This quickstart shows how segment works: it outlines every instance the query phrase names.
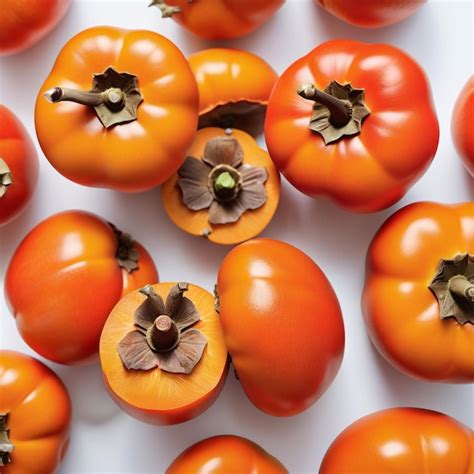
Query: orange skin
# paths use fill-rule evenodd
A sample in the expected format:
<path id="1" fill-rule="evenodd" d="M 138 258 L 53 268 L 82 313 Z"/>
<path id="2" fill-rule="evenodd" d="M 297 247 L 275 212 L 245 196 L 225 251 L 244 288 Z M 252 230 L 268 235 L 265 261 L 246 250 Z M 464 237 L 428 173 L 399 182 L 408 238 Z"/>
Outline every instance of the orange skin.
<path id="1" fill-rule="evenodd" d="M 222 435 L 205 439 L 193 445 L 178 456 L 168 468 L 165 474 L 189 474 L 193 473 L 218 474 L 288 474 L 288 470 L 275 458 L 255 443 L 242 437 L 230 435 Z"/>
<path id="2" fill-rule="evenodd" d="M 366 280 L 362 301 L 366 325 L 372 342 L 384 357 L 397 368 L 406 374 L 423 380 L 453 383 L 465 383 L 474 382 L 474 360 L 472 356 L 474 341 L 474 325 L 468 322 L 461 326 L 454 318 L 440 319 L 439 305 L 434 295 L 428 287 L 435 275 L 441 259 L 451 259 L 460 254 L 474 254 L 474 202 L 452 205 L 424 202 L 420 202 L 405 207 L 388 219 L 375 236 L 368 250 Z"/>
<path id="3" fill-rule="evenodd" d="M 9 429 L 9 440 L 15 446 L 10 456 L 11 462 L 0 468 L 3 474 L 51 474 L 55 472 L 65 455 L 68 447 L 71 419 L 71 402 L 67 391 L 63 383 L 53 371 L 37 360 L 22 353 L 6 350 L 0 350 L 0 414 L 8 414 L 7 425 Z"/>
<path id="4" fill-rule="evenodd" d="M 52 30 L 64 16 L 71 4 L 71 0 L 3 0 L 0 12 L 0 56 L 15 54 L 24 50 L 34 45 Z"/>
<path id="5" fill-rule="evenodd" d="M 415 408 L 394 408 L 377 412 L 358 420 L 343 431 L 330 446 L 323 460 L 319 474 L 402 474 L 413 473 L 436 474 L 474 474 L 474 466 L 473 433 L 469 428 L 449 416 L 433 411 Z"/>
<path id="6" fill-rule="evenodd" d="M 242 387 L 253 404 L 262 411 L 275 416 L 293 416 L 309 408 L 322 394 L 335 378 L 342 360 L 344 348 L 344 327 L 340 307 L 336 296 L 328 280 L 316 264 L 305 254 L 289 244 L 271 239 L 255 239 L 235 247 L 226 257 L 219 270 L 217 288 L 220 299 L 220 315 L 227 346 Z"/>
<path id="7" fill-rule="evenodd" d="M 79 184 L 96 187 L 104 187 L 127 192 L 138 192 L 150 189 L 160 184 L 179 168 L 194 137 L 198 118 L 198 91 L 194 77 L 187 61 L 173 43 L 158 34 L 148 31 L 130 31 L 109 27 L 95 27 L 83 31 L 74 37 L 64 46 L 38 95 L 36 104 L 35 123 L 39 142 L 50 163 L 64 176 Z M 46 91 L 54 87 L 67 87 L 83 91 L 91 90 L 93 75 L 103 71 L 110 66 L 118 71 L 136 75 L 143 101 L 138 108 L 138 120 L 105 129 L 91 107 L 69 102 L 49 103 L 43 96 Z"/>
<path id="8" fill-rule="evenodd" d="M 166 0 L 167 5 L 180 7 L 182 11 L 173 15 L 172 18 L 182 26 L 199 37 L 212 40 L 218 40 L 238 38 L 253 32 L 269 19 L 283 5 L 285 0 L 201 0 L 193 2 L 188 0 Z"/>
<path id="9" fill-rule="evenodd" d="M 134 326 L 134 313 L 145 297 L 136 290 L 123 298 L 112 311 L 104 327 L 100 342 L 100 358 L 105 384 L 112 398 L 126 413 L 146 423 L 158 425 L 169 425 L 181 423 L 197 417 L 212 405 L 222 390 L 228 372 L 228 357 L 218 316 L 215 311 L 213 295 L 198 286 L 190 285 L 186 295 L 195 305 L 202 319 L 192 327 L 201 331 L 208 340 L 203 356 L 190 375 L 174 374 L 162 371 L 158 368 L 147 371 L 126 369 L 117 351 L 117 345 Z M 176 283 L 161 283 L 152 287 L 165 299 L 171 288 Z"/>
<path id="10" fill-rule="evenodd" d="M 182 192 L 177 183 L 179 178 L 178 174 L 173 175 L 162 187 L 162 200 L 165 210 L 172 221 L 179 227 L 192 235 L 203 237 L 203 230 L 207 228 L 211 230 L 211 234 L 206 238 L 212 242 L 227 245 L 239 243 L 252 238 L 259 234 L 270 222 L 278 205 L 280 193 L 280 176 L 267 152 L 258 147 L 254 139 L 243 131 L 233 130 L 231 136 L 238 140 L 244 151 L 244 163 L 266 168 L 269 176 L 265 184 L 267 195 L 267 202 L 260 208 L 245 212 L 236 223 L 213 225 L 208 222 L 208 209 L 197 211 L 190 210 L 182 201 Z M 205 147 L 208 141 L 220 136 L 228 136 L 223 129 L 215 128 L 206 128 L 198 131 L 196 138 L 188 154 L 196 158 L 202 158 Z"/>
<path id="11" fill-rule="evenodd" d="M 15 218 L 23 211 L 30 201 L 37 185 L 39 164 L 37 154 L 33 143 L 26 129 L 20 121 L 9 109 L 0 104 L 0 122 L 2 125 L 0 128 L 0 158 L 6 163 L 10 170 L 12 176 L 13 182 L 8 188 L 6 193 L 0 199 L 0 225 L 6 224 Z"/>
<path id="12" fill-rule="evenodd" d="M 337 40 L 324 43 L 290 66 L 279 79 L 270 98 L 265 128 L 266 140 L 271 157 L 279 169 L 298 190 L 312 197 L 322 195 L 327 196 L 348 210 L 359 212 L 374 212 L 385 208 L 400 200 L 431 163 L 437 149 L 439 138 L 439 126 L 433 106 L 429 83 L 422 69 L 402 51 L 389 45 L 364 43 L 348 40 Z M 353 87 L 365 89 L 366 102 L 372 113 L 363 121 L 360 134 L 325 145 L 322 136 L 308 128 L 314 102 L 300 97 L 296 91 L 301 83 L 311 83 L 323 90 L 333 79 L 341 83 L 350 82 Z"/>
<path id="13" fill-rule="evenodd" d="M 201 51 L 190 56 L 189 62 L 197 81 L 200 95 L 200 117 L 205 115 L 219 107 L 245 102 L 257 106 L 266 107 L 272 89 L 278 77 L 276 73 L 268 63 L 258 56 L 246 51 L 227 48 L 214 48 Z M 211 125 L 235 128 L 241 128 L 241 125 L 215 123 Z M 258 81 L 254 80 L 258 76 Z"/>
<path id="14" fill-rule="evenodd" d="M 357 0 L 357 3 L 352 0 L 315 0 L 316 4 L 322 7 L 335 16 L 344 21 L 353 25 L 366 28 L 377 28 L 394 24 L 399 22 L 409 17 L 421 7 L 425 4 L 427 0 Z"/>
<path id="15" fill-rule="evenodd" d="M 452 124 L 452 132 L 453 140 L 457 150 L 463 161 L 466 168 L 472 177 L 474 177 L 474 135 L 472 132 L 472 125 L 474 122 L 474 76 L 471 76 L 461 92 L 456 103 L 453 111 Z"/>
<path id="16" fill-rule="evenodd" d="M 148 281 L 159 281 L 156 268 L 148 252 L 139 244 L 134 241 L 134 246 L 139 254 L 139 268 L 131 273 L 120 267 L 116 259 L 117 239 L 110 226 L 103 220 L 92 214 L 81 211 L 67 211 L 52 216 L 38 224 L 25 238 L 16 250 L 8 267 L 5 282 L 5 294 L 19 331 L 26 343 L 42 356 L 52 361 L 63 364 L 91 363 L 96 360 L 102 328 L 111 310 L 124 294 L 142 286 Z"/>

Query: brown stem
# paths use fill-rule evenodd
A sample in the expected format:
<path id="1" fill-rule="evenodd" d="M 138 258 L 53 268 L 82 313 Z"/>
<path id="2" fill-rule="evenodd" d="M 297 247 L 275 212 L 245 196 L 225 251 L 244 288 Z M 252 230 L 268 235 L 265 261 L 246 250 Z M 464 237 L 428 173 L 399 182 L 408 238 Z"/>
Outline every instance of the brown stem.
<path id="1" fill-rule="evenodd" d="M 171 6 L 166 4 L 165 0 L 153 0 L 150 4 L 149 6 L 155 6 L 159 8 L 161 12 L 162 18 L 168 18 L 173 16 L 174 14 L 181 13 L 182 11 L 181 7 L 177 6 Z M 188 3 L 192 3 L 192 1 L 188 0 Z"/>
<path id="2" fill-rule="evenodd" d="M 111 110 L 115 111 L 120 110 L 124 107 L 125 101 L 124 93 L 119 88 L 110 88 L 103 92 L 86 92 L 67 88 L 55 87 L 45 92 L 44 97 L 50 102 L 55 103 L 64 101 L 68 101 L 92 107 L 95 107 L 104 104 Z"/>
<path id="3" fill-rule="evenodd" d="M 449 282 L 449 290 L 453 295 L 455 299 L 464 301 L 472 304 L 474 301 L 474 283 L 470 282 L 464 275 L 458 275 L 451 278 Z"/>
<path id="4" fill-rule="evenodd" d="M 7 164 L 4 160 L 0 158 L 0 198 L 1 198 L 7 194 L 8 188 L 13 182 L 13 178 L 10 169 Z"/>
<path id="5" fill-rule="evenodd" d="M 343 127 L 351 120 L 351 111 L 343 101 L 325 92 L 318 90 L 313 84 L 307 83 L 299 86 L 297 92 L 302 98 L 315 101 L 325 106 L 330 112 L 330 116 L 329 120 L 332 125 L 337 128 Z"/>
<path id="6" fill-rule="evenodd" d="M 11 462 L 10 455 L 14 448 L 14 446 L 11 442 L 9 438 L 8 418 L 8 414 L 0 414 L 0 466 L 4 466 Z"/>
<path id="7" fill-rule="evenodd" d="M 173 350 L 177 345 L 179 341 L 179 331 L 175 322 L 167 315 L 160 315 L 149 329 L 147 335 L 147 341 L 154 350 L 158 352 L 167 352 Z"/>

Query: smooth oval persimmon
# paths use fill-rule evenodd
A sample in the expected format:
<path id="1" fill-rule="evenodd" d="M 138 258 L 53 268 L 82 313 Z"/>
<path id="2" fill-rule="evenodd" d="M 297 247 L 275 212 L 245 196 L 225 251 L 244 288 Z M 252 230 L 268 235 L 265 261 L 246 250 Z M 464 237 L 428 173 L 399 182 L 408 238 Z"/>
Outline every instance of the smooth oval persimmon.
<path id="1" fill-rule="evenodd" d="M 195 79 L 187 61 L 177 47 L 161 35 L 148 31 L 131 31 L 110 27 L 93 27 L 79 33 L 64 46 L 40 91 L 36 102 L 35 123 L 39 142 L 47 159 L 62 175 L 79 184 L 131 192 L 140 192 L 154 187 L 166 180 L 183 162 L 186 152 L 194 137 L 198 118 L 198 91 Z"/>
<path id="2" fill-rule="evenodd" d="M 276 459 L 254 442 L 238 436 L 228 435 L 222 435 L 205 439 L 191 446 L 178 456 L 168 468 L 165 474 L 189 474 L 193 473 L 218 474 L 288 474 L 288 470 Z"/>
<path id="3" fill-rule="evenodd" d="M 400 474 L 416 473 L 433 474 L 472 474 L 474 467 L 473 433 L 470 429 L 451 417 L 434 411 L 416 408 L 394 408 L 377 412 L 360 419 L 344 430 L 330 446 L 323 460 L 319 474 L 338 474 L 345 473 L 356 474 L 381 473 Z"/>
<path id="4" fill-rule="evenodd" d="M 433 104 L 429 83 L 422 69 L 411 57 L 393 46 L 382 44 L 369 44 L 348 40 L 333 40 L 322 44 L 289 67 L 279 79 L 271 95 L 266 116 L 265 133 L 270 155 L 279 169 L 296 188 L 310 196 L 327 196 L 349 210 L 360 212 L 373 212 L 388 207 L 400 199 L 429 166 L 437 149 L 439 138 L 439 127 Z"/>
<path id="5" fill-rule="evenodd" d="M 376 28 L 390 25 L 401 21 L 407 18 L 425 4 L 427 0 L 357 0 L 355 3 L 354 0 L 315 0 L 317 4 L 340 19 L 355 26 L 370 28 Z"/>
<path id="6" fill-rule="evenodd" d="M 71 419 L 71 403 L 67 390 L 57 375 L 50 369 L 36 359 L 15 351 L 0 350 L 0 471 L 4 474 L 51 474 L 55 472 L 62 460 L 68 448 Z"/>
<path id="7" fill-rule="evenodd" d="M 272 218 L 278 205 L 280 193 L 280 176 L 267 152 L 261 149 L 252 137 L 239 130 L 225 130 L 217 128 L 206 128 L 199 131 L 183 166 L 162 187 L 162 201 L 167 214 L 176 225 L 192 235 L 204 237 L 215 243 L 224 244 L 234 244 L 253 238 L 265 228 Z"/>
<path id="8" fill-rule="evenodd" d="M 461 92 L 458 98 L 453 111 L 452 124 L 452 134 L 454 143 L 458 152 L 463 160 L 466 168 L 473 178 L 474 176 L 474 135 L 472 132 L 472 128 L 474 121 L 474 76 L 471 76 Z"/>
<path id="9" fill-rule="evenodd" d="M 366 325 L 371 339 L 377 349 L 391 364 L 406 374 L 423 380 L 452 383 L 474 383 L 474 203 L 447 205 L 430 202 L 420 202 L 405 207 L 389 218 L 375 236 L 368 250 L 366 280 L 363 296 L 363 308 Z"/>
<path id="10" fill-rule="evenodd" d="M 21 213 L 31 200 L 38 180 L 38 157 L 33 143 L 27 131 L 19 119 L 5 106 L 0 105 L 0 222 L 0 226 L 9 222 Z"/>
<path id="11" fill-rule="evenodd" d="M 235 247 L 225 258 L 218 272 L 217 293 L 220 309 L 220 317 L 227 346 L 240 382 L 251 402 L 262 411 L 275 416 L 292 416 L 309 408 L 331 384 L 340 367 L 344 349 L 344 325 L 338 300 L 330 283 L 322 271 L 306 254 L 284 242 L 268 239 L 255 239 Z"/>
<path id="12" fill-rule="evenodd" d="M 195 53 L 188 58 L 189 62 L 197 81 L 200 95 L 200 113 L 199 128 L 214 126 L 224 128 L 236 128 L 257 135 L 263 132 L 264 120 L 269 97 L 278 76 L 271 66 L 259 56 L 246 51 L 227 48 L 212 48 Z"/>
<path id="13" fill-rule="evenodd" d="M 112 311 L 104 327 L 100 342 L 100 358 L 105 383 L 113 399 L 128 414 L 144 422 L 161 425 L 177 424 L 194 418 L 211 406 L 223 388 L 228 369 L 227 352 L 219 319 L 215 311 L 213 295 L 198 286 L 181 283 L 161 283 L 153 286 L 149 285 L 124 297 Z"/>
<path id="14" fill-rule="evenodd" d="M 231 39 L 246 35 L 257 29 L 271 17 L 283 5 L 285 0 L 201 0 L 197 1 L 181 0 L 152 0 L 151 5 L 157 6 L 161 11 L 163 17 L 171 17 L 182 26 L 194 34 L 203 38 L 212 40 Z"/>
<path id="15" fill-rule="evenodd" d="M 24 50 L 34 45 L 51 31 L 63 17 L 71 4 L 71 0 L 29 0 L 26 2 L 22 0 L 3 0 L 0 11 L 0 55 L 6 55 L 15 54 Z"/>
<path id="16" fill-rule="evenodd" d="M 39 223 L 23 240 L 15 252 L 7 269 L 5 281 L 5 295 L 21 335 L 27 344 L 38 353 L 51 361 L 63 364 L 87 363 L 96 360 L 101 331 L 110 312 L 123 295 L 151 281 L 159 281 L 156 268 L 148 252 L 129 236 L 95 215 L 81 211 L 66 211 L 52 216 Z"/>

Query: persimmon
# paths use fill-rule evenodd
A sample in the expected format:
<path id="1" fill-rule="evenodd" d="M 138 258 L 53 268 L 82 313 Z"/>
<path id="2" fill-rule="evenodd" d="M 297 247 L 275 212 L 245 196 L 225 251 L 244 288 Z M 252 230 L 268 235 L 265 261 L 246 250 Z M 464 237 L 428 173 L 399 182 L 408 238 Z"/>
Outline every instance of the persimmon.
<path id="1" fill-rule="evenodd" d="M 176 171 L 185 158 L 186 152 L 194 137 L 197 125 L 199 101 L 197 85 L 187 60 L 174 44 L 159 34 L 142 30 L 126 30 L 110 27 L 93 27 L 79 33 L 65 44 L 38 95 L 35 113 L 36 132 L 43 152 L 54 168 L 67 178 L 82 185 L 109 188 L 121 191 L 138 192 L 150 189 L 160 184 Z"/>
<path id="2" fill-rule="evenodd" d="M 59 466 L 68 449 L 71 419 L 71 402 L 67 391 L 63 383 L 53 371 L 37 360 L 19 352 L 7 350 L 0 350 L 0 471 L 4 474 L 53 474 Z"/>
<path id="3" fill-rule="evenodd" d="M 358 420 L 343 431 L 330 446 L 323 460 L 319 473 L 324 474 L 380 474 L 384 473 L 397 474 L 419 473 L 430 474 L 472 474 L 474 467 L 474 438 L 471 429 L 452 418 L 439 412 L 416 408 L 393 408 L 374 413 Z"/>
<path id="4" fill-rule="evenodd" d="M 405 207 L 390 217 L 376 234 L 368 250 L 366 279 L 362 302 L 365 321 L 370 338 L 381 354 L 395 367 L 406 374 L 423 380 L 452 383 L 474 383 L 474 202 L 467 202 L 462 204 L 448 205 L 431 202 L 418 202 Z"/>
<path id="5" fill-rule="evenodd" d="M 240 382 L 250 401 L 259 409 L 274 416 L 291 416 L 302 412 L 315 403 L 333 381 L 341 365 L 344 349 L 344 326 L 340 307 L 335 293 L 329 281 L 313 260 L 301 251 L 287 243 L 270 239 L 253 239 L 234 248 L 224 259 L 219 270 L 216 290 L 221 321 L 227 346 Z"/>
<path id="6" fill-rule="evenodd" d="M 0 55 L 9 55 L 18 53 L 34 45 L 50 32 L 59 22 L 63 18 L 70 6 L 72 0 L 29 0 L 26 2 L 23 0 L 2 0 L 0 12 Z"/>
<path id="7" fill-rule="evenodd" d="M 472 75 L 460 93 L 455 105 L 453 112 L 452 123 L 452 137 L 457 150 L 463 161 L 466 168 L 472 177 L 474 177 L 474 135 L 471 130 L 474 122 L 474 77 Z"/>
<path id="8" fill-rule="evenodd" d="M 21 335 L 27 344 L 38 353 L 51 361 L 63 364 L 92 363 L 97 357 L 100 335 L 104 324 L 111 310 L 124 294 L 142 286 L 149 281 L 159 281 L 156 268 L 148 252 L 128 235 L 95 215 L 81 211 L 66 211 L 47 218 L 30 231 L 17 248 L 8 266 L 5 279 L 5 295 Z"/>
<path id="9" fill-rule="evenodd" d="M 321 44 L 308 54 L 291 65 L 282 75 L 275 86 L 270 98 L 266 118 L 265 133 L 269 154 L 281 172 L 298 190 L 312 197 L 326 196 L 345 208 L 355 212 L 375 212 L 392 205 L 403 197 L 429 166 L 437 150 L 439 139 L 439 126 L 434 106 L 429 82 L 422 68 L 409 56 L 399 49 L 387 44 L 370 44 L 349 40 L 332 40 Z"/>
<path id="10" fill-rule="evenodd" d="M 223 128 L 235 128 L 246 131 L 254 136 L 263 132 L 264 120 L 269 97 L 278 76 L 271 66 L 259 56 L 246 51 L 227 48 L 212 48 L 195 53 L 188 58 L 189 62 L 197 81 L 200 96 L 199 127 L 217 126 Z"/>
<path id="11" fill-rule="evenodd" d="M 224 384 L 228 368 L 227 353 L 218 316 L 215 311 L 213 295 L 197 286 L 181 282 L 149 285 L 124 297 L 116 306 L 105 323 L 100 342 L 100 358 L 105 383 L 112 397 L 123 410 L 137 419 L 153 424 L 165 425 L 181 423 L 197 416 L 207 409 L 216 399 Z"/>
<path id="12" fill-rule="evenodd" d="M 394 24 L 406 19 L 427 2 L 427 0 L 357 0 L 355 3 L 354 0 L 314 0 L 317 4 L 340 19 L 346 22 L 356 26 L 368 28 L 377 28 Z"/>
<path id="13" fill-rule="evenodd" d="M 152 0 L 151 5 L 159 8 L 163 18 L 170 17 L 189 31 L 200 37 L 213 40 L 224 39 L 232 39 L 246 35 L 257 29 L 271 17 L 283 5 L 285 0 L 156 0 Z"/>
<path id="14" fill-rule="evenodd" d="M 272 218 L 278 205 L 280 193 L 280 177 L 267 152 L 258 147 L 254 139 L 244 132 L 232 129 L 207 128 L 199 130 L 183 166 L 162 187 L 162 201 L 167 214 L 176 225 L 192 235 L 204 237 L 215 243 L 224 244 L 235 244 L 254 237 L 266 227 Z"/>
<path id="15" fill-rule="evenodd" d="M 0 222 L 0 226 L 9 222 L 22 212 L 31 200 L 37 184 L 39 163 L 34 145 L 27 131 L 21 122 L 7 107 L 0 105 Z"/>
<path id="16" fill-rule="evenodd" d="M 222 435 L 205 439 L 191 446 L 178 456 L 168 468 L 165 474 L 189 474 L 193 473 L 218 474 L 288 474 L 288 470 L 276 459 L 254 442 L 242 437 L 229 435 Z"/>

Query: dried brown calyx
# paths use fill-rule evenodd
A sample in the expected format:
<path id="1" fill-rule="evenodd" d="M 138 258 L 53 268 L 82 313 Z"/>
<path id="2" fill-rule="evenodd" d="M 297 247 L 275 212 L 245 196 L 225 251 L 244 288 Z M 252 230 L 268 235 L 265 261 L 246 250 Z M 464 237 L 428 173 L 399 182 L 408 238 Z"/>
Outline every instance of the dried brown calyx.
<path id="1" fill-rule="evenodd" d="M 117 247 L 116 258 L 118 265 L 129 273 L 131 273 L 139 268 L 139 253 L 134 244 L 134 241 L 130 234 L 121 231 L 116 226 L 109 222 L 109 226 L 112 228 L 117 240 Z"/>
<path id="2" fill-rule="evenodd" d="M 5 466 L 11 462 L 10 455 L 13 451 L 14 447 L 9 438 L 8 419 L 8 414 L 0 414 L 0 466 Z"/>
<path id="3" fill-rule="evenodd" d="M 81 91 L 67 88 L 55 87 L 45 92 L 44 97 L 49 101 L 53 103 L 65 101 L 69 101 L 88 106 L 93 108 L 102 124 L 106 128 L 116 125 L 127 123 L 137 119 L 137 112 L 139 104 L 144 101 L 138 88 L 138 78 L 132 74 L 118 72 L 110 66 L 102 74 L 93 74 L 92 87 L 91 91 Z"/>
<path id="4" fill-rule="evenodd" d="M 313 84 L 303 84 L 298 88 L 297 93 L 305 99 L 315 101 L 313 111 L 310 121 L 309 128 L 313 131 L 319 133 L 323 138 L 326 145 L 334 142 L 345 136 L 352 136 L 360 133 L 363 120 L 370 114 L 370 110 L 365 102 L 365 90 L 361 89 L 353 88 L 350 83 L 342 84 L 336 81 L 332 81 L 323 91 L 318 90 Z"/>
<path id="5" fill-rule="evenodd" d="M 468 323 L 474 324 L 474 255 L 465 254 L 456 256 L 453 260 L 441 259 L 436 275 L 428 288 L 433 292 L 439 303 L 441 319 L 450 318 L 454 318 L 461 325 Z"/>
<path id="6" fill-rule="evenodd" d="M 152 0 L 152 1 L 149 6 L 156 6 L 160 11 L 163 19 L 164 18 L 168 18 L 178 13 L 181 13 L 182 11 L 181 7 L 177 6 L 171 6 L 167 4 L 165 0 Z M 192 0 L 188 0 L 188 3 L 192 3 Z"/>
<path id="7" fill-rule="evenodd" d="M 179 283 L 170 290 L 165 304 L 161 296 L 156 293 L 150 284 L 139 291 L 146 296 L 145 300 L 137 309 L 134 315 L 134 321 L 135 329 L 127 334 L 119 343 L 117 349 L 123 363 L 128 370 L 140 370 L 147 371 L 158 367 L 165 372 L 190 374 L 202 357 L 207 341 L 206 337 L 197 329 L 191 327 L 201 319 L 193 302 L 183 294 L 188 290 L 188 283 Z"/>
<path id="8" fill-rule="evenodd" d="M 265 168 L 243 164 L 244 152 L 238 141 L 231 137 L 220 137 L 210 140 L 206 145 L 202 160 L 194 157 L 188 157 L 178 172 L 179 176 L 178 184 L 182 191 L 183 202 L 190 209 L 194 211 L 209 209 L 208 220 L 210 224 L 225 224 L 237 222 L 247 210 L 257 209 L 267 202 L 267 195 L 264 185 L 269 176 Z"/>
<path id="9" fill-rule="evenodd" d="M 13 183 L 13 178 L 10 169 L 7 164 L 4 160 L 0 158 L 0 198 L 1 198 L 5 195 L 7 191 L 9 186 Z"/>

